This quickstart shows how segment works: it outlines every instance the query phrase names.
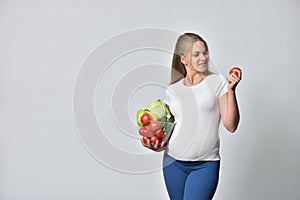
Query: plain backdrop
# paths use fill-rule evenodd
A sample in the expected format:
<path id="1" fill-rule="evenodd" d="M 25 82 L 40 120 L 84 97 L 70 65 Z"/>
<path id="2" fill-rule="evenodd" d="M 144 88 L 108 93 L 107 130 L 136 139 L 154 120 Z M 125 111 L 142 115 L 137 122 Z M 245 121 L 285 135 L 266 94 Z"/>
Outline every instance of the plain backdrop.
<path id="1" fill-rule="evenodd" d="M 221 128 L 221 149 L 222 162 L 219 185 L 214 200 L 247 200 L 260 199 L 267 200 L 300 199 L 300 173 L 299 94 L 300 78 L 299 36 L 300 0 L 263 0 L 241 1 L 236 0 L 214 1 L 191 0 L 185 1 L 136 1 L 49 0 L 0 0 L 0 126 L 0 200 L 44 200 L 83 199 L 93 200 L 100 199 L 168 199 L 161 171 L 145 174 L 129 174 L 110 169 L 93 158 L 86 150 L 76 132 L 76 125 L 73 118 L 72 97 L 75 81 L 83 62 L 95 47 L 112 36 L 128 30 L 146 27 L 154 27 L 173 30 L 180 33 L 191 31 L 200 34 L 207 40 L 215 66 L 225 75 L 234 64 L 243 68 L 243 79 L 237 89 L 241 117 L 240 126 L 233 136 Z M 165 57 L 164 64 L 170 63 L 170 55 L 164 53 Z"/>

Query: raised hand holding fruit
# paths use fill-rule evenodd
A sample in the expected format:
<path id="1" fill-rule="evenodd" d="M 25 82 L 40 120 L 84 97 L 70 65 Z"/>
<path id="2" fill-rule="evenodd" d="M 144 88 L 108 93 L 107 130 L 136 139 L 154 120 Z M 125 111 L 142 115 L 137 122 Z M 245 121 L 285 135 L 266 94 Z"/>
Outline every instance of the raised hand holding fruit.
<path id="1" fill-rule="evenodd" d="M 238 67 L 233 67 L 229 72 L 229 83 L 228 87 L 229 91 L 234 91 L 239 82 L 240 82 L 242 74 L 242 70 Z"/>

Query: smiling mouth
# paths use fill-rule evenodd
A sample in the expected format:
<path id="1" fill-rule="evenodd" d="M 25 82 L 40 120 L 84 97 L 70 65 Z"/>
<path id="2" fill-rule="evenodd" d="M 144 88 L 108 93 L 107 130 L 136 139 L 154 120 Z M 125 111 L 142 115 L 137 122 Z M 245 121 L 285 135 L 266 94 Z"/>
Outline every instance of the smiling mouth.
<path id="1" fill-rule="evenodd" d="M 197 64 L 203 66 L 208 64 L 206 63 L 199 63 L 201 64 Z"/>

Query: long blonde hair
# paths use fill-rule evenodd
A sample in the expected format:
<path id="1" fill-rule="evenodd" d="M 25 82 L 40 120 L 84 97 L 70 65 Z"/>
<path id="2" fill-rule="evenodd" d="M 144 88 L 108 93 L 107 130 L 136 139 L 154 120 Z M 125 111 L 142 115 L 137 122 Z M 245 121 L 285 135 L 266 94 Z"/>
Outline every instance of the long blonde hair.
<path id="1" fill-rule="evenodd" d="M 186 76 L 186 70 L 184 65 L 181 61 L 181 56 L 186 56 L 190 53 L 190 49 L 191 49 L 194 42 L 199 41 L 203 42 L 208 52 L 208 48 L 207 44 L 203 38 L 198 35 L 194 33 L 185 33 L 181 35 L 180 35 L 176 43 L 172 61 L 171 78 L 170 84 L 173 84 L 177 82 L 181 79 Z"/>

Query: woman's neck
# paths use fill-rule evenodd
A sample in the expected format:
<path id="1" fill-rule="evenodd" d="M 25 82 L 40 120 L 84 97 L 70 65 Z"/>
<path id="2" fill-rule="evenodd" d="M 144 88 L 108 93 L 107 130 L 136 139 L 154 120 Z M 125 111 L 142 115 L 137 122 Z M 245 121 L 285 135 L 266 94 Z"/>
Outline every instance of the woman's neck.
<path id="1" fill-rule="evenodd" d="M 202 73 L 204 74 L 197 72 L 193 73 L 189 73 L 185 76 L 184 80 L 184 84 L 187 86 L 191 86 L 196 85 L 203 81 L 205 79 L 206 75 L 206 73 Z"/>

